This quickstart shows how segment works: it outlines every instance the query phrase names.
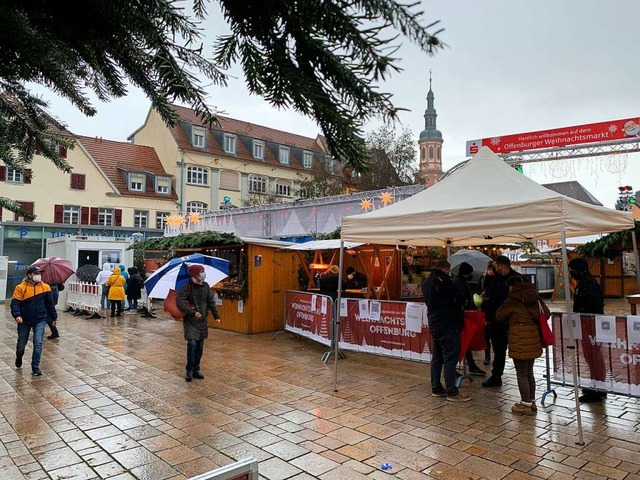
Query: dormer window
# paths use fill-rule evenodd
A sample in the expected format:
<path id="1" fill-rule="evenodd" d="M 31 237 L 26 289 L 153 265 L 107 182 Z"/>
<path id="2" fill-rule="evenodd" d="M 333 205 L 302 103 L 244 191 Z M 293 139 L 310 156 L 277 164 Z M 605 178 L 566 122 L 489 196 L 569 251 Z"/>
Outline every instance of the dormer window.
<path id="1" fill-rule="evenodd" d="M 286 146 L 280 146 L 279 151 L 279 160 L 281 164 L 286 164 L 287 166 L 290 162 L 290 148 Z"/>
<path id="2" fill-rule="evenodd" d="M 312 164 L 313 156 L 312 152 L 307 151 L 303 151 L 303 167 L 308 169 L 312 169 Z"/>
<path id="3" fill-rule="evenodd" d="M 264 159 L 264 152 L 265 144 L 263 141 L 257 140 L 253 140 L 253 157 L 257 159 Z"/>
<path id="4" fill-rule="evenodd" d="M 141 174 L 129 174 L 129 190 L 134 191 L 141 192 L 145 191 L 145 175 Z"/>
<path id="5" fill-rule="evenodd" d="M 228 134 L 224 134 L 224 151 L 227 153 L 235 155 L 237 150 L 237 137 L 236 135 Z"/>
<path id="6" fill-rule="evenodd" d="M 192 126 L 192 146 L 199 148 L 205 148 L 205 144 L 206 132 L 204 128 L 200 127 Z"/>
<path id="7" fill-rule="evenodd" d="M 156 179 L 156 185 L 155 189 L 156 193 L 163 194 L 170 194 L 171 190 L 171 180 L 169 177 L 157 176 Z"/>

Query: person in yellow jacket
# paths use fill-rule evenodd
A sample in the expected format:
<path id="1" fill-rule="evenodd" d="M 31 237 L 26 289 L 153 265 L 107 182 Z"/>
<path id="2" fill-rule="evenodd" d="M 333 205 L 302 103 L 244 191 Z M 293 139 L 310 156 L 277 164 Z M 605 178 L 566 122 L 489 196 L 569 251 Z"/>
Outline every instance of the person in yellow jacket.
<path id="1" fill-rule="evenodd" d="M 122 302 L 125 298 L 125 289 L 126 279 L 121 273 L 120 267 L 115 267 L 111 275 L 104 284 L 109 287 L 108 298 L 111 304 L 111 317 L 120 317 L 122 313 Z"/>

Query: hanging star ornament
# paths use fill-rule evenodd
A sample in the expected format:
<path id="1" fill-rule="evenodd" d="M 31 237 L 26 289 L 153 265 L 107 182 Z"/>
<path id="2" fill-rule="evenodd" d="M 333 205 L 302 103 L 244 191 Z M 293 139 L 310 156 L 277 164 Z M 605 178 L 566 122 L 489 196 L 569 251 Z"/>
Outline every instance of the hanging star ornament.
<path id="1" fill-rule="evenodd" d="M 361 209 L 367 211 L 372 208 L 372 201 L 369 199 L 363 199 L 361 202 Z"/>
<path id="2" fill-rule="evenodd" d="M 393 202 L 393 198 L 392 194 L 388 192 L 383 192 L 385 193 L 382 193 L 380 197 L 379 197 L 384 206 L 387 206 L 388 204 Z"/>

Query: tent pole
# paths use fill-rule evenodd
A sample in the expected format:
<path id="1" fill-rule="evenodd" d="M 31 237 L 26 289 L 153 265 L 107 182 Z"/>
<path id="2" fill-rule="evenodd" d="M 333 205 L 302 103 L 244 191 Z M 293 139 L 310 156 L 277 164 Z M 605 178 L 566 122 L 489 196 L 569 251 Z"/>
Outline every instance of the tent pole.
<path id="1" fill-rule="evenodd" d="M 640 293 L 640 260 L 638 250 L 636 234 L 635 229 L 635 225 L 631 232 L 635 264 L 636 269 L 637 285 L 637 292 Z"/>
<path id="2" fill-rule="evenodd" d="M 572 326 L 570 325 L 568 329 L 569 337 L 569 346 L 567 347 L 570 351 L 571 357 L 574 394 L 576 409 L 576 415 L 578 427 L 578 445 L 584 445 L 583 431 L 579 398 L 576 353 L 575 340 Z M 566 231 L 563 229 L 561 233 L 563 270 L 564 280 L 564 289 L 567 315 L 569 315 L 572 311 L 570 286 L 569 279 L 568 258 L 566 240 Z"/>
<path id="3" fill-rule="evenodd" d="M 333 330 L 334 354 L 334 392 L 338 391 L 337 385 L 338 377 L 339 338 L 340 332 L 340 309 L 342 294 L 343 265 L 344 259 L 344 242 L 341 238 L 340 244 L 339 259 L 338 293 L 332 314 L 333 314 Z"/>

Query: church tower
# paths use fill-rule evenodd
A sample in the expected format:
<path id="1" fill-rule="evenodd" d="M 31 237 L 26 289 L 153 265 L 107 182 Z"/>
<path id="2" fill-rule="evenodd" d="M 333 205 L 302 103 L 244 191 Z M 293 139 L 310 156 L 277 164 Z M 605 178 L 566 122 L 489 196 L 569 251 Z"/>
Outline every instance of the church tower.
<path id="1" fill-rule="evenodd" d="M 427 96 L 427 107 L 424 114 L 425 122 L 425 128 L 420 134 L 418 142 L 419 146 L 419 173 L 427 186 L 431 186 L 435 184 L 442 175 L 442 147 L 443 141 L 442 134 L 436 127 L 436 122 L 437 114 L 434 105 L 434 94 L 431 87 L 431 73 L 430 71 L 429 85 L 430 87 Z"/>

